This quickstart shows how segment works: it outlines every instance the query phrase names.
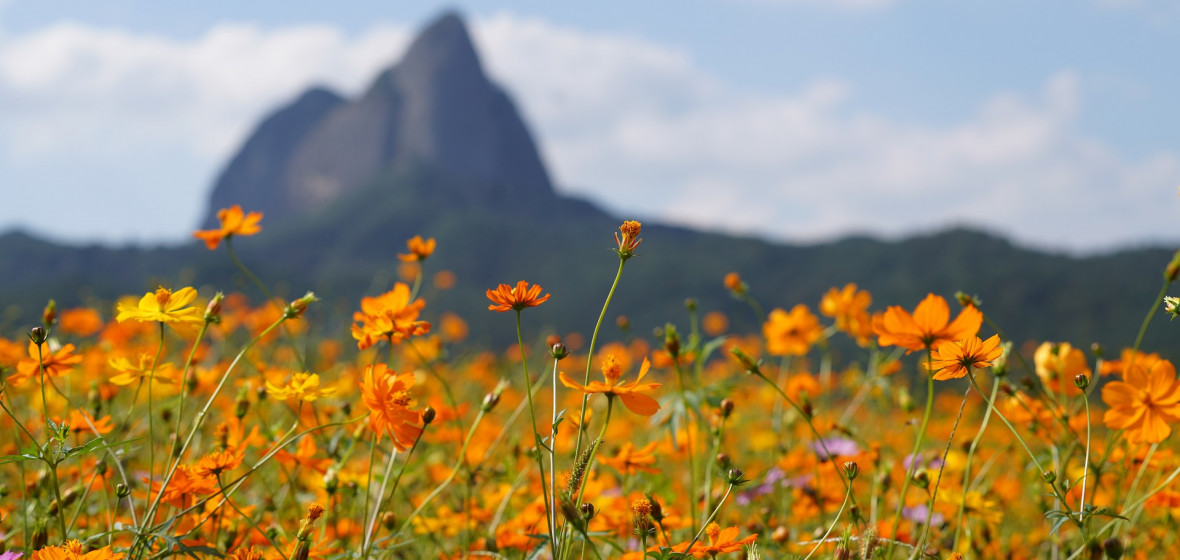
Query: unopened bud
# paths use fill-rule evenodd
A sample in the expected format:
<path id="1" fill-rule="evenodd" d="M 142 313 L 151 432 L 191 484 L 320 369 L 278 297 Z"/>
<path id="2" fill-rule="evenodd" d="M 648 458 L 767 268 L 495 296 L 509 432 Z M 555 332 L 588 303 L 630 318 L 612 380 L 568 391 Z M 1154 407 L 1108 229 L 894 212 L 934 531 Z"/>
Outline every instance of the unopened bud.
<path id="1" fill-rule="evenodd" d="M 1118 560 L 1124 555 L 1124 548 L 1120 539 L 1112 537 L 1103 542 L 1103 549 L 1107 557 L 1113 560 Z"/>
<path id="2" fill-rule="evenodd" d="M 860 470 L 859 466 L 856 462 L 850 461 L 844 463 L 843 467 L 846 475 L 849 481 L 855 480 L 858 475 Z"/>
<path id="3" fill-rule="evenodd" d="M 383 527 L 384 527 L 388 530 L 393 530 L 396 526 L 396 519 L 395 515 L 391 512 L 385 512 L 382 516 L 381 522 Z"/>
<path id="4" fill-rule="evenodd" d="M 485 412 L 490 412 L 498 403 L 500 399 L 500 394 L 497 392 L 487 393 L 484 398 L 482 404 L 482 410 Z"/>
<path id="5" fill-rule="evenodd" d="M 594 505 L 591 503 L 583 503 L 580 507 L 580 513 L 583 519 L 590 520 L 596 516 L 597 512 Z"/>
<path id="6" fill-rule="evenodd" d="M 48 331 L 45 327 L 37 326 L 39 327 L 34 327 L 29 331 L 28 335 L 31 341 L 38 346 L 45 343 L 48 337 Z"/>
<path id="7" fill-rule="evenodd" d="M 684 305 L 687 311 L 691 312 L 695 312 L 697 309 L 697 301 L 693 298 L 685 298 Z"/>
<path id="8" fill-rule="evenodd" d="M 130 495 L 130 491 L 126 485 L 122 483 L 118 483 L 116 486 L 116 494 L 118 498 L 125 498 Z"/>
<path id="9" fill-rule="evenodd" d="M 1102 358 L 1104 355 L 1104 349 L 1103 345 L 1097 342 L 1093 342 L 1090 347 L 1091 353 L 1097 358 Z"/>
<path id="10" fill-rule="evenodd" d="M 55 300 L 50 299 L 43 311 L 43 324 L 46 328 L 50 328 L 56 323 L 57 315 L 57 308 Z"/>
<path id="11" fill-rule="evenodd" d="M 208 303 L 205 312 L 204 317 L 205 323 L 220 323 L 221 317 L 222 305 L 225 295 L 221 292 L 217 292 Z"/>
<path id="12" fill-rule="evenodd" d="M 1047 483 L 1051 484 L 1055 482 L 1057 478 L 1056 473 L 1052 470 L 1047 470 L 1042 473 L 1042 479 Z"/>
<path id="13" fill-rule="evenodd" d="M 668 323 L 665 328 L 665 349 L 671 357 L 675 359 L 679 356 L 680 348 L 680 340 L 677 332 L 675 326 L 670 323 Z"/>
<path id="14" fill-rule="evenodd" d="M 727 418 L 733 413 L 735 406 L 734 402 L 727 398 L 722 400 L 720 404 L 720 408 L 721 414 L 723 418 Z"/>
<path id="15" fill-rule="evenodd" d="M 1074 383 L 1077 388 L 1083 390 L 1087 389 L 1089 382 L 1089 378 L 1083 374 L 1079 374 L 1074 377 Z"/>
<path id="16" fill-rule="evenodd" d="M 739 362 L 747 373 L 754 374 L 761 374 L 758 363 L 756 362 L 738 346 L 733 346 L 730 351 L 731 355 Z"/>
<path id="17" fill-rule="evenodd" d="M 1169 282 L 1175 281 L 1180 274 L 1180 251 L 1177 251 L 1174 255 L 1172 259 L 1165 268 L 1164 275 L 1165 279 Z"/>
<path id="18" fill-rule="evenodd" d="M 972 306 L 978 308 L 982 303 L 978 296 L 972 295 L 960 291 L 955 293 L 955 298 L 962 307 Z"/>
<path id="19" fill-rule="evenodd" d="M 423 421 L 424 425 L 428 425 L 432 423 L 436 417 L 436 410 L 428 405 L 423 411 L 421 416 Z"/>
<path id="20" fill-rule="evenodd" d="M 929 484 L 929 476 L 925 469 L 915 472 L 912 478 L 914 484 L 920 488 L 924 489 L 928 488 Z"/>
<path id="21" fill-rule="evenodd" d="M 550 346 L 550 355 L 556 360 L 560 361 L 569 355 L 569 351 L 566 345 L 559 341 L 558 342 Z"/>
<path id="22" fill-rule="evenodd" d="M 318 301 L 318 299 L 313 292 L 307 292 L 304 296 L 290 303 L 287 307 L 284 312 L 286 318 L 291 319 L 301 317 L 311 303 Z"/>

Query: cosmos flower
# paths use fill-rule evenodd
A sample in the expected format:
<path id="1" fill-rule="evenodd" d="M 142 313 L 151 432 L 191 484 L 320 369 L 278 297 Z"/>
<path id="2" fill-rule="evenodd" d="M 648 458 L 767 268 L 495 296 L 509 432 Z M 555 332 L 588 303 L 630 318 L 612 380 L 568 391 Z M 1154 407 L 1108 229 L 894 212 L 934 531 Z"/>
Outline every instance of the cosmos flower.
<path id="1" fill-rule="evenodd" d="M 878 341 L 881 346 L 897 346 L 906 348 L 908 352 L 934 347 L 940 341 L 952 341 L 962 340 L 977 334 L 983 319 L 982 313 L 972 305 L 963 308 L 954 321 L 950 321 L 949 309 L 944 298 L 929 293 L 917 306 L 913 314 L 898 306 L 890 306 L 884 313 L 873 318 L 873 330 L 878 336 Z"/>
<path id="2" fill-rule="evenodd" d="M 529 286 L 526 281 L 520 280 L 514 288 L 506 284 L 501 284 L 494 290 L 487 290 L 486 295 L 492 303 L 487 309 L 499 312 L 514 310 L 520 311 L 528 307 L 535 307 L 548 300 L 551 294 L 540 295 L 542 288 L 538 285 Z"/>
<path id="3" fill-rule="evenodd" d="M 233 236 L 248 236 L 256 234 L 261 231 L 259 223 L 263 216 L 261 212 L 244 213 L 240 205 L 236 205 L 218 211 L 218 218 L 220 225 L 219 229 L 195 231 L 193 237 L 203 240 L 209 250 L 215 250 L 222 241 Z"/>
<path id="4" fill-rule="evenodd" d="M 635 381 L 629 382 L 620 382 L 621 372 L 621 367 L 613 355 L 609 355 L 603 360 L 602 371 L 606 383 L 592 380 L 588 385 L 580 384 L 572 380 L 563 372 L 559 373 L 559 379 L 566 387 L 580 391 L 587 394 L 600 393 L 613 397 L 618 396 L 626 407 L 634 413 L 645 416 L 650 416 L 656 413 L 660 408 L 657 400 L 643 393 L 661 387 L 660 383 L 640 383 L 650 368 L 650 361 L 645 358 Z"/>

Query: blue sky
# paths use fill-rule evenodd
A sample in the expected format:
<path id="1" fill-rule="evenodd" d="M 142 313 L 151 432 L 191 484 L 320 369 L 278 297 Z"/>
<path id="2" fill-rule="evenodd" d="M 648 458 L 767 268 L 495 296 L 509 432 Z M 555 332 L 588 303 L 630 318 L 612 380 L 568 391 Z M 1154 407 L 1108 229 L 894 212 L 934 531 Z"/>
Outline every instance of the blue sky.
<path id="1" fill-rule="evenodd" d="M 39 2 L 0 0 L 0 123 L 0 187 L 9 203 L 0 207 L 0 230 L 18 227 L 59 240 L 112 243 L 177 241 L 194 228 L 215 175 L 261 116 L 312 83 L 325 83 L 350 96 L 362 90 L 376 70 L 393 63 L 415 30 L 448 6 L 467 16 L 489 73 L 515 96 L 561 189 L 597 200 L 617 213 L 785 240 L 809 242 L 859 232 L 893 237 L 964 224 L 1003 233 L 1026 245 L 1085 252 L 1150 242 L 1175 242 L 1180 180 L 1180 75 L 1169 70 L 1169 53 L 1180 52 L 1180 10 L 1164 2 L 1124 0 L 1024 1 L 818 0 L 687 0 L 634 2 L 250 2 L 159 3 L 144 0 Z"/>

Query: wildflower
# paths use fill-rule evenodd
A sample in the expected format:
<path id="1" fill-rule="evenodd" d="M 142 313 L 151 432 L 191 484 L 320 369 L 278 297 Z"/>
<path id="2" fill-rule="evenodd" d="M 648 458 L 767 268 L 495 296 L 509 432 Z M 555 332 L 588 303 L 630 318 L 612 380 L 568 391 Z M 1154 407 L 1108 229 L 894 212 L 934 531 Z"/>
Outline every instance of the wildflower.
<path id="1" fill-rule="evenodd" d="M 950 342 L 943 342 L 934 348 L 930 366 L 936 380 L 944 380 L 960 378 L 971 372 L 971 368 L 991 367 L 993 363 L 1003 352 L 998 335 L 994 335 L 985 341 L 975 336 L 960 341 Z"/>
<path id="2" fill-rule="evenodd" d="M 769 354 L 779 356 L 789 355 L 796 356 L 804 355 L 809 351 L 811 346 L 823 336 L 823 329 L 820 325 L 817 317 L 811 313 L 805 304 L 797 304 L 789 313 L 781 309 L 775 309 L 769 314 L 768 319 L 763 326 L 763 334 L 766 340 L 766 347 Z"/>
<path id="3" fill-rule="evenodd" d="M 1149 369 L 1134 365 L 1124 373 L 1123 381 L 1111 381 L 1102 388 L 1102 398 L 1110 408 L 1104 413 L 1104 421 L 1109 429 L 1125 429 L 1127 439 L 1132 443 L 1160 443 L 1171 434 L 1171 424 L 1180 420 L 1180 385 L 1177 381 L 1174 367 L 1168 360 L 1160 360 Z"/>
<path id="4" fill-rule="evenodd" d="M 633 474 L 638 471 L 644 471 L 650 473 L 657 473 L 660 471 L 652 466 L 657 462 L 654 453 L 659 442 L 652 442 L 637 451 L 632 442 L 625 442 L 614 457 L 601 457 L 598 462 L 608 465 L 625 474 Z"/>
<path id="5" fill-rule="evenodd" d="M 410 386 L 384 364 L 376 364 L 366 367 L 361 388 L 363 402 L 370 409 L 369 422 L 370 428 L 379 434 L 388 434 L 398 451 L 406 451 L 422 432 L 420 413 L 409 409 L 414 403 L 408 391 Z"/>
<path id="6" fill-rule="evenodd" d="M 218 211 L 219 229 L 195 231 L 193 237 L 204 240 L 209 250 L 214 250 L 218 247 L 222 240 L 227 239 L 235 235 L 242 236 L 249 236 L 260 232 L 261 228 L 258 224 L 264 215 L 260 212 L 252 212 L 245 214 L 240 205 L 236 205 Z"/>
<path id="7" fill-rule="evenodd" d="M 120 322 L 131 319 L 141 322 L 161 322 L 174 327 L 188 325 L 193 325 L 203 322 L 203 310 L 199 308 L 190 306 L 197 297 L 197 291 L 191 287 L 185 287 L 175 292 L 159 286 L 156 291 L 145 294 L 134 307 L 123 303 L 118 304 L 118 313 L 116 320 Z"/>
<path id="8" fill-rule="evenodd" d="M 83 544 L 76 540 L 71 540 L 60 546 L 50 546 L 42 548 L 32 554 L 32 560 L 118 560 L 124 557 L 124 554 L 114 552 L 107 546 L 87 553 Z"/>
<path id="9" fill-rule="evenodd" d="M 1073 380 L 1077 375 L 1083 375 L 1090 378 L 1091 371 L 1087 364 L 1086 358 L 1081 349 L 1075 348 L 1068 343 L 1055 343 L 1045 342 L 1038 347 L 1034 355 L 1035 370 L 1042 382 L 1051 392 L 1058 393 L 1064 392 L 1067 396 L 1076 396 L 1082 392 L 1074 385 Z"/>
<path id="10" fill-rule="evenodd" d="M 395 284 L 393 289 L 376 297 L 367 297 L 361 299 L 361 311 L 354 313 L 354 323 L 351 330 L 353 336 L 358 342 L 358 348 L 362 350 L 367 349 L 381 340 L 389 340 L 394 344 L 412 336 L 417 336 L 428 333 L 431 327 L 429 322 L 417 320 L 426 302 L 420 299 L 412 300 L 409 286 L 400 282 Z"/>
<path id="11" fill-rule="evenodd" d="M 111 358 L 107 364 L 118 373 L 107 380 L 114 384 L 124 386 L 133 384 L 150 375 L 152 368 L 153 356 L 146 353 L 140 353 L 138 363 L 132 363 L 130 359 L 123 357 Z M 163 362 L 156 366 L 154 376 L 156 381 L 171 384 L 178 382 L 178 375 L 171 362 Z"/>
<path id="12" fill-rule="evenodd" d="M 276 452 L 275 458 L 279 463 L 290 467 L 301 466 L 309 468 L 322 474 L 326 472 L 333 462 L 330 458 L 315 459 L 318 449 L 314 437 L 303 437 L 297 442 L 295 454 L 282 449 Z"/>
<path id="13" fill-rule="evenodd" d="M 243 548 L 239 548 L 225 556 L 225 560 L 262 560 L 262 554 L 252 547 L 245 547 Z"/>
<path id="14" fill-rule="evenodd" d="M 574 382 L 563 372 L 559 373 L 559 378 L 564 386 L 589 394 L 594 393 L 602 393 L 612 398 L 617 395 L 626 407 L 634 413 L 645 416 L 650 416 L 656 413 L 660 408 L 658 402 L 653 398 L 643 393 L 661 387 L 660 383 L 640 383 L 650 369 L 650 361 L 645 358 L 641 366 L 636 380 L 628 383 L 620 383 L 621 367 L 613 355 L 607 355 L 603 362 L 602 372 L 606 382 L 593 381 L 588 385 L 584 385 Z"/>
<path id="15" fill-rule="evenodd" d="M 748 285 L 742 281 L 740 275 L 736 272 L 730 272 L 724 277 L 723 282 L 724 286 L 729 290 L 734 297 L 739 298 L 743 297 L 748 291 Z"/>
<path id="16" fill-rule="evenodd" d="M 74 354 L 75 346 L 71 344 L 67 344 L 53 351 L 47 347 L 39 350 L 38 344 L 30 342 L 28 349 L 29 359 L 24 359 L 17 363 L 17 372 L 8 377 L 8 382 L 14 385 L 19 386 L 29 379 L 36 378 L 44 371 L 45 378 L 58 377 L 66 373 L 83 360 L 83 356 Z"/>
<path id="17" fill-rule="evenodd" d="M 675 552 L 689 553 L 698 558 L 709 556 L 714 558 L 717 554 L 740 551 L 744 546 L 754 543 L 758 535 L 750 535 L 741 539 L 737 539 L 741 529 L 735 526 L 722 529 L 719 524 L 714 522 L 705 527 L 705 532 L 708 542 L 694 544 L 691 550 L 685 550 L 687 542 L 672 548 Z"/>
<path id="18" fill-rule="evenodd" d="M 520 280 L 514 288 L 502 283 L 494 290 L 487 290 L 486 295 L 492 303 L 487 309 L 499 312 L 513 310 L 519 311 L 529 307 L 535 307 L 548 300 L 551 294 L 540 295 L 542 288 L 538 285 L 529 286 L 526 281 Z"/>
<path id="19" fill-rule="evenodd" d="M 1165 309 L 1165 313 L 1170 316 L 1170 318 L 1174 320 L 1177 316 L 1180 316 L 1180 309 L 1177 308 L 1180 306 L 1180 297 L 1168 296 L 1163 298 Z"/>
<path id="20" fill-rule="evenodd" d="M 405 262 L 420 262 L 426 260 L 435 251 L 436 241 L 433 237 L 425 240 L 419 235 L 417 235 L 407 241 L 407 247 L 410 252 L 407 254 L 398 254 L 398 258 Z"/>
<path id="21" fill-rule="evenodd" d="M 640 222 L 629 220 L 624 222 L 619 227 L 619 231 L 614 234 L 617 246 L 616 252 L 622 260 L 626 260 L 630 258 L 634 255 L 634 250 L 639 246 L 642 241 L 639 237 L 642 227 Z M 622 238 L 618 235 L 622 232 Z"/>
<path id="22" fill-rule="evenodd" d="M 867 345 L 873 333 L 872 329 L 871 318 L 867 310 L 872 301 L 870 293 L 864 290 L 858 290 L 856 284 L 850 282 L 841 289 L 833 287 L 825 294 L 821 300 L 819 308 L 821 314 L 834 318 L 837 329 L 855 338 L 861 346 Z"/>
<path id="23" fill-rule="evenodd" d="M 59 320 L 58 318 L 60 332 L 72 334 L 76 334 L 83 337 L 92 335 L 101 330 L 103 326 L 103 322 L 98 312 L 93 309 L 85 308 L 68 309 L 61 313 Z"/>
<path id="24" fill-rule="evenodd" d="M 983 314 L 973 306 L 964 307 L 954 321 L 950 321 L 949 310 L 945 299 L 929 293 L 918 305 L 912 315 L 899 306 L 891 306 L 881 315 L 873 316 L 872 325 L 881 346 L 899 346 L 911 351 L 934 347 L 938 341 L 957 341 L 976 335 L 982 323 Z"/>
<path id="25" fill-rule="evenodd" d="M 268 395 L 276 399 L 285 401 L 292 398 L 306 402 L 313 402 L 318 399 L 336 393 L 336 388 L 321 388 L 319 375 L 303 372 L 294 374 L 289 382 L 280 386 L 270 381 L 265 382 Z"/>
<path id="26" fill-rule="evenodd" d="M 194 469 L 193 473 L 201 477 L 216 477 L 222 473 L 233 469 L 240 465 L 244 457 L 243 453 L 235 451 L 231 449 L 223 449 L 225 450 L 216 451 L 202 458 Z"/>

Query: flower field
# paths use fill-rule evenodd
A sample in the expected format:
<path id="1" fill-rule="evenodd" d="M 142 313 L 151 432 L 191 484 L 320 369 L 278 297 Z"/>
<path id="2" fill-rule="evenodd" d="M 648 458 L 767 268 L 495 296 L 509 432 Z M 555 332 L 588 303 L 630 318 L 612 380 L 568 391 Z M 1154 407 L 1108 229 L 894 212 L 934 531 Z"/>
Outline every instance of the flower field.
<path id="1" fill-rule="evenodd" d="M 602 313 L 585 319 L 585 334 L 543 332 L 528 310 L 561 296 L 526 280 L 486 287 L 487 308 L 519 342 L 508 348 L 476 348 L 463 317 L 434 311 L 420 293 L 454 283 L 429 267 L 436 241 L 415 236 L 401 255 L 403 280 L 355 303 L 350 328 L 331 333 L 308 322 L 315 294 L 282 301 L 234 254 L 233 243 L 263 232 L 260 214 L 235 207 L 220 211 L 221 228 L 195 233 L 210 250 L 223 251 L 251 284 L 247 294 L 166 285 L 98 309 L 45 307 L 42 325 L 0 340 L 0 551 L 0 559 L 159 559 L 172 557 L 249 559 L 458 558 L 1036 559 L 1169 558 L 1179 546 L 1180 466 L 1171 432 L 1180 415 L 1180 386 L 1172 363 L 1137 342 L 1180 304 L 1164 295 L 1180 273 L 1180 258 L 1163 264 L 1160 297 L 1144 294 L 1144 321 L 1133 348 L 1078 347 L 1082 340 L 1014 345 L 989 318 L 984 300 L 967 294 L 930 294 L 920 301 L 878 302 L 854 284 L 833 287 L 816 302 L 776 301 L 773 289 L 734 272 L 716 282 L 762 324 L 761 332 L 732 332 L 729 317 L 692 302 L 657 333 L 633 333 L 610 300 L 630 268 L 643 266 L 642 224 L 627 220 L 614 235 L 615 284 L 602 286 Z"/>

